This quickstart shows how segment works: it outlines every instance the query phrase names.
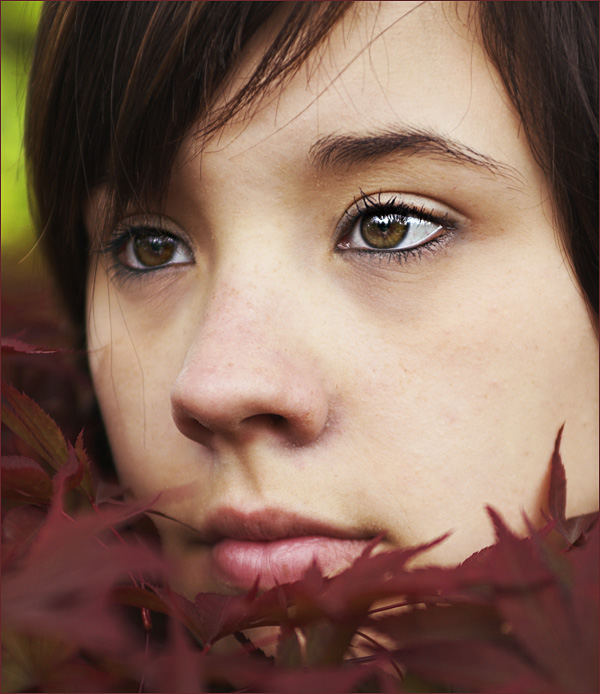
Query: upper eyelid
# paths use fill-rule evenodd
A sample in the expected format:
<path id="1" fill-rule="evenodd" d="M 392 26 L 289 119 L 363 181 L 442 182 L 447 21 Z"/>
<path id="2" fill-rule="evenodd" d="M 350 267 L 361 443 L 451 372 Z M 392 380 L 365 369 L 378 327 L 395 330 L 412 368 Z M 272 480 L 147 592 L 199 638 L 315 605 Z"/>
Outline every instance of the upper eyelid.
<path id="1" fill-rule="evenodd" d="M 462 220 L 464 216 L 452 207 L 441 201 L 415 193 L 395 191 L 379 191 L 372 193 L 363 193 L 361 190 L 361 195 L 354 200 L 352 206 L 365 208 L 380 207 L 404 206 L 413 209 L 418 210 L 422 209 L 436 212 L 441 216 L 446 215 L 450 217 L 455 217 Z"/>
<path id="2" fill-rule="evenodd" d="M 355 223 L 359 217 L 371 210 L 399 207 L 404 208 L 415 216 L 421 216 L 436 223 L 441 223 L 449 229 L 465 228 L 468 224 L 468 219 L 462 214 L 445 203 L 419 194 L 395 191 L 378 191 L 371 193 L 366 193 L 361 190 L 360 195 L 355 198 L 350 206 L 346 209 L 336 227 L 338 235 L 349 231 L 349 225 Z"/>
<path id="3" fill-rule="evenodd" d="M 169 217 L 165 215 L 137 214 L 128 216 L 118 221 L 112 233 L 123 232 L 133 228 L 142 227 L 153 228 L 159 231 L 163 231 L 180 238 L 190 245 L 190 240 L 187 233 L 182 227 Z"/>
<path id="4" fill-rule="evenodd" d="M 174 238 L 185 246 L 194 257 L 194 244 L 189 234 L 178 224 L 169 217 L 165 215 L 143 215 L 131 215 L 120 220 L 112 231 L 108 239 L 108 246 L 111 240 L 127 234 L 138 228 L 143 228 L 154 229 L 160 233 L 164 233 Z"/>
<path id="5" fill-rule="evenodd" d="M 129 233 L 134 229 L 145 227 L 166 233 L 176 238 L 193 250 L 193 243 L 188 233 L 171 218 L 166 215 L 156 214 L 145 214 L 141 213 L 129 215 L 118 220 L 114 226 L 106 227 L 98 234 L 90 237 L 90 253 L 95 254 L 99 253 L 110 252 L 115 240 Z"/>

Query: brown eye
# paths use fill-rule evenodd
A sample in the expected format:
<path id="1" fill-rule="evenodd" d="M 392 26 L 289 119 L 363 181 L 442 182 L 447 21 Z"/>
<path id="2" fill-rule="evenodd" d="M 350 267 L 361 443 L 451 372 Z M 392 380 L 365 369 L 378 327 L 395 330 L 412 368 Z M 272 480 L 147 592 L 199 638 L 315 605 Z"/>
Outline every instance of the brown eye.
<path id="1" fill-rule="evenodd" d="M 149 232 L 136 236 L 133 241 L 133 251 L 136 258 L 142 266 L 149 267 L 156 267 L 167 264 L 173 260 L 177 247 L 177 241 L 172 237 L 163 233 Z"/>
<path id="2" fill-rule="evenodd" d="M 112 254 L 116 262 L 115 267 L 140 272 L 147 272 L 177 265 L 189 265 L 194 263 L 194 255 L 187 243 L 175 233 L 150 226 L 134 226 L 127 229 L 109 245 L 108 249 Z"/>
<path id="3" fill-rule="evenodd" d="M 369 246 L 380 249 L 391 249 L 398 245 L 405 237 L 409 229 L 409 223 L 407 219 L 401 215 L 392 213 L 392 214 L 371 215 L 363 217 L 360 224 L 360 233 L 362 238 Z"/>

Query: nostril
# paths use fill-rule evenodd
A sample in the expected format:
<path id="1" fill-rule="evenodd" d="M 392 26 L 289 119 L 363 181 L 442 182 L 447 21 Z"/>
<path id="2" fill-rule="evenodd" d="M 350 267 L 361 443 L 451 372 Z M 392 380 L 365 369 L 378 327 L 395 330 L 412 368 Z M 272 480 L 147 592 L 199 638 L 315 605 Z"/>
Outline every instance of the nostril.
<path id="1" fill-rule="evenodd" d="M 306 438 L 295 423 L 294 418 L 275 413 L 266 413 L 251 416 L 246 418 L 241 422 L 238 431 L 238 435 L 247 435 L 252 432 L 265 431 L 269 431 L 289 438 L 295 441 Z"/>
<path id="2" fill-rule="evenodd" d="M 263 414 L 253 415 L 244 419 L 241 423 L 244 427 L 247 423 L 256 426 L 261 426 L 270 428 L 279 431 L 289 428 L 290 424 L 287 417 L 274 413 L 269 413 L 267 414 Z"/>
<path id="3" fill-rule="evenodd" d="M 214 434 L 212 430 L 205 426 L 194 417 L 184 412 L 173 409 L 173 419 L 177 427 L 186 437 L 199 443 L 202 445 L 210 448 L 213 444 Z"/>

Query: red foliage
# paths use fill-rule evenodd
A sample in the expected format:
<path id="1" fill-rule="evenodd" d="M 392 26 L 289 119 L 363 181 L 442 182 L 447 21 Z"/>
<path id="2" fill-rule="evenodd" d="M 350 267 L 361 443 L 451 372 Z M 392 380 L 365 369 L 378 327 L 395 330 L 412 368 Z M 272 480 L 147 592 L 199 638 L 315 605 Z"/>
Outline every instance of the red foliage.
<path id="1" fill-rule="evenodd" d="M 423 546 L 372 555 L 373 544 L 350 568 L 332 578 L 324 578 L 315 564 L 300 581 L 238 596 L 199 594 L 193 602 L 169 589 L 169 567 L 136 523 L 150 512 L 152 503 L 124 503 L 117 488 L 106 487 L 95 473 L 80 433 L 72 443 L 38 404 L 11 386 L 4 386 L 2 419 L 14 437 L 17 454 L 2 459 L 3 524 L 2 529 L 3 691 L 193 691 L 250 689 L 254 691 L 379 691 L 598 692 L 598 514 L 565 519 L 566 480 L 559 452 L 561 429 L 552 455 L 548 526 L 523 538 L 516 537 L 492 508 L 488 510 L 497 541 L 454 568 L 430 567 L 410 570 L 408 561 L 444 538 Z M 263 653 L 264 636 L 256 636 L 258 627 L 271 627 L 272 655 Z M 39 350 L 12 340 L 5 346 L 36 358 Z M 234 644 L 224 651 L 221 646 L 228 640 Z"/>

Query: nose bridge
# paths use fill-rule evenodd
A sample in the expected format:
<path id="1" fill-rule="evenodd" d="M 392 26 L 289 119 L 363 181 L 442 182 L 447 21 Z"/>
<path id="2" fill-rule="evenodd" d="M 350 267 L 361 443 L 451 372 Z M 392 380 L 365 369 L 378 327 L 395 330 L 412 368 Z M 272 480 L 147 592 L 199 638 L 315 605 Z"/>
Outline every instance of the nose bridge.
<path id="1" fill-rule="evenodd" d="M 283 275 L 278 259 L 269 254 L 250 260 L 250 253 L 236 253 L 215 275 L 209 289 L 181 370 L 172 390 L 173 415 L 178 428 L 189 437 L 210 445 L 216 435 L 240 438 L 252 431 L 274 429 L 296 443 L 310 441 L 317 437 L 324 426 L 328 415 L 327 397 L 315 366 L 312 352 L 301 338 L 303 322 L 301 300 L 291 274 Z"/>
<path id="2" fill-rule="evenodd" d="M 206 353 L 215 349 L 219 355 L 230 346 L 234 349 L 244 344 L 244 352 L 249 360 L 253 354 L 266 350 L 267 346 L 285 348 L 285 338 L 293 340 L 294 325 L 301 317 L 300 297 L 297 286 L 289 273 L 285 279 L 280 274 L 280 262 L 277 258 L 270 261 L 266 254 L 249 253 L 243 254 L 239 253 L 216 273 L 208 289 L 203 309 L 188 356 L 193 357 L 194 353 Z M 284 327 L 281 322 L 284 313 L 287 317 Z"/>
<path id="3" fill-rule="evenodd" d="M 301 271 L 288 234 L 281 232 L 293 222 L 280 218 L 277 206 L 267 210 L 251 197 L 225 212 L 222 207 L 212 211 L 215 243 L 213 266 L 202 307 L 202 313 L 198 317 L 184 363 L 184 372 L 195 371 L 197 380 L 207 380 L 208 375 L 227 370 L 230 383 L 235 369 L 247 375 L 256 370 L 274 375 L 276 367 L 293 351 L 296 365 L 309 355 L 298 349 L 305 316 Z"/>

